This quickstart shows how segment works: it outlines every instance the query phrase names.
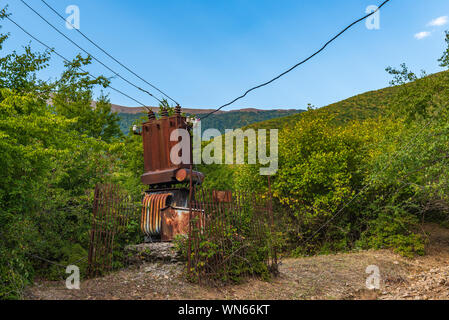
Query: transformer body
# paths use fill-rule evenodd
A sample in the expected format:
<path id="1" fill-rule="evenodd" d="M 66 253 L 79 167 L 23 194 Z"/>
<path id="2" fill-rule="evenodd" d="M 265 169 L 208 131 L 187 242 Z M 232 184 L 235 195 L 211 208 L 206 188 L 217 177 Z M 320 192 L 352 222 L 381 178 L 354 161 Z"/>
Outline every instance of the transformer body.
<path id="1" fill-rule="evenodd" d="M 178 235 L 187 235 L 191 213 L 189 209 L 189 200 L 190 194 L 194 199 L 194 192 L 185 186 L 191 179 L 197 184 L 201 183 L 205 177 L 200 173 L 192 170 L 192 143 L 188 140 L 190 162 L 186 163 L 174 164 L 171 160 L 170 154 L 173 147 L 180 141 L 170 141 L 173 131 L 181 129 L 190 132 L 191 128 L 177 106 L 175 115 L 169 117 L 167 112 L 157 120 L 154 113 L 150 112 L 148 121 L 142 124 L 142 131 L 138 134 L 142 136 L 144 155 L 144 172 L 141 177 L 141 182 L 149 187 L 143 198 L 142 203 L 141 229 L 147 241 L 171 241 Z M 178 186 L 184 184 L 183 188 Z"/>

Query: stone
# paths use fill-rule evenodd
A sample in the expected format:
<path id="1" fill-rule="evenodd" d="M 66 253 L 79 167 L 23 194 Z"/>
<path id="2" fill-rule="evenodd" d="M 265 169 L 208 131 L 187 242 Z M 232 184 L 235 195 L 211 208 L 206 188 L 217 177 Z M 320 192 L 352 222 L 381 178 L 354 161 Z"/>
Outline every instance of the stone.
<path id="1" fill-rule="evenodd" d="M 125 247 L 125 253 L 132 257 L 129 260 L 131 264 L 139 264 L 143 262 L 156 262 L 171 263 L 175 264 L 182 261 L 181 255 L 177 252 L 173 243 L 169 242 L 154 242 L 152 243 L 144 243 L 136 245 L 129 245 Z M 152 272 L 146 270 L 144 272 Z"/>

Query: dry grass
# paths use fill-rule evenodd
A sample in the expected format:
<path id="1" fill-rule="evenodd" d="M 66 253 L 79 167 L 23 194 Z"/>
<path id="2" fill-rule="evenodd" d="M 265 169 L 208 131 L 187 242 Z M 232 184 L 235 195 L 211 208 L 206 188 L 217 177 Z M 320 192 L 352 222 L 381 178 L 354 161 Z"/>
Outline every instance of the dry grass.
<path id="1" fill-rule="evenodd" d="M 113 273 L 104 277 L 82 281 L 80 290 L 67 290 L 62 282 L 43 282 L 29 288 L 26 293 L 26 299 L 198 299 L 265 299 L 269 300 L 284 299 L 290 300 L 295 299 L 436 299 L 449 297 L 449 280 L 445 282 L 447 264 L 449 260 L 449 230 L 430 224 L 425 227 L 426 231 L 431 234 L 426 256 L 408 259 L 399 256 L 387 250 L 367 251 L 283 260 L 280 266 L 280 275 L 268 282 L 252 278 L 240 285 L 231 285 L 219 288 L 202 286 L 185 281 L 182 272 L 182 266 L 170 264 L 146 264 Z M 380 291 L 371 291 L 366 289 L 365 282 L 368 275 L 364 272 L 369 265 L 379 266 L 382 281 Z"/>

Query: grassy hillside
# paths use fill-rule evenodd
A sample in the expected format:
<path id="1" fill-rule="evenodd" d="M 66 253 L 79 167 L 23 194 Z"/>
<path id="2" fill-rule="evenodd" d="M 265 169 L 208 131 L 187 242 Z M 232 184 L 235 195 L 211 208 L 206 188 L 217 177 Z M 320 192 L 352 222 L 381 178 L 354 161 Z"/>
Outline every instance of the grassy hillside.
<path id="1" fill-rule="evenodd" d="M 413 83 L 409 83 L 404 85 L 388 87 L 381 89 L 367 92 L 321 108 L 320 109 L 330 111 L 336 115 L 336 119 L 343 122 L 349 120 L 363 120 L 373 118 L 384 112 L 389 105 L 399 93 L 404 86 L 409 87 L 413 85 Z M 295 124 L 300 119 L 301 113 L 268 120 L 252 124 L 248 126 L 255 129 L 262 128 L 270 129 L 273 128 L 281 128 Z M 448 73 L 447 71 L 430 75 L 429 77 L 437 79 Z"/>
<path id="2" fill-rule="evenodd" d="M 301 117 L 301 113 L 305 110 L 255 110 L 253 111 L 237 111 L 215 114 L 204 120 L 202 129 L 216 128 L 224 133 L 224 129 L 249 128 L 257 129 L 264 128 L 268 129 L 275 128 L 281 128 L 295 124 Z M 349 120 L 362 120 L 372 118 L 382 113 L 399 92 L 402 86 L 393 86 L 360 94 L 330 105 L 320 108 L 323 110 L 329 110 L 336 115 L 336 119 L 343 122 Z M 142 113 L 135 114 L 119 113 L 121 120 L 120 125 L 123 132 L 127 133 L 133 122 L 137 119 L 142 116 Z M 441 77 L 443 73 L 437 73 L 429 77 Z M 408 86 L 411 84 L 406 84 L 403 86 Z"/>

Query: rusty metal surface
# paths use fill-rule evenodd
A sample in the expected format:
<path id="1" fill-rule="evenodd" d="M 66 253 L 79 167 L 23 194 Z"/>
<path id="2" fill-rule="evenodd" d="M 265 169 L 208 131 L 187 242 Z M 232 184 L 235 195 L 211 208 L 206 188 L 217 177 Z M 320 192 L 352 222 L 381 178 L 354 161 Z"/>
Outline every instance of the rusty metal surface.
<path id="1" fill-rule="evenodd" d="M 189 219 L 189 210 L 186 208 L 168 208 L 162 213 L 161 236 L 161 241 L 170 241 L 174 240 L 177 235 L 188 235 Z"/>
<path id="2" fill-rule="evenodd" d="M 176 165 L 171 162 L 170 157 L 170 150 L 179 142 L 175 141 L 170 141 L 170 136 L 173 131 L 179 129 L 189 129 L 185 118 L 179 114 L 168 117 L 163 117 L 159 119 L 152 119 L 142 125 L 142 136 L 144 152 L 144 173 L 141 178 L 143 183 L 148 185 L 153 184 L 172 183 L 176 183 L 176 171 L 181 168 L 189 168 L 189 164 L 182 164 Z M 190 159 L 192 162 L 192 152 L 190 152 Z"/>
<path id="3" fill-rule="evenodd" d="M 189 190 L 184 188 L 178 189 L 163 189 L 152 191 L 147 191 L 142 202 L 141 229 L 143 233 L 153 241 L 159 239 L 163 241 L 172 241 L 178 235 L 187 235 L 189 223 L 189 209 L 188 205 L 189 195 Z"/>
<path id="4" fill-rule="evenodd" d="M 217 202 L 232 202 L 232 192 L 230 191 L 221 191 L 213 190 L 213 200 Z"/>
<path id="5" fill-rule="evenodd" d="M 234 263 L 245 263 L 251 250 L 258 248 L 270 248 L 263 252 L 264 263 L 270 268 L 277 265 L 277 254 L 269 233 L 273 234 L 274 219 L 271 201 L 271 184 L 269 184 L 269 192 L 265 194 L 209 190 L 193 185 L 192 180 L 191 189 L 163 189 L 146 193 L 142 202 L 137 205 L 116 186 L 111 184 L 97 185 L 95 189 L 91 235 L 89 250 L 89 276 L 99 275 L 112 270 L 114 255 L 114 241 L 125 229 L 131 216 L 138 210 L 135 220 L 141 219 L 141 228 L 144 233 L 151 236 L 158 234 L 162 241 L 171 241 L 178 235 L 186 235 L 188 239 L 187 253 L 188 275 L 197 277 L 200 282 L 212 283 L 217 279 L 229 279 L 232 275 L 230 270 Z M 245 274 L 251 275 L 250 271 L 241 271 Z"/>
<path id="6" fill-rule="evenodd" d="M 175 177 L 178 182 L 186 182 L 190 180 L 190 177 L 196 183 L 197 183 L 201 184 L 204 180 L 204 175 L 200 172 L 194 171 L 190 171 L 190 169 L 181 169 L 177 170 L 176 175 Z"/>
<path id="7" fill-rule="evenodd" d="M 88 261 L 88 272 L 89 276 L 95 276 L 112 270 L 113 259 L 114 241 L 116 237 L 119 233 L 123 232 L 127 225 L 131 213 L 136 209 L 127 195 L 122 192 L 118 186 L 111 184 L 104 184 L 100 185 L 96 185 L 94 195 L 93 206 L 92 225 L 90 235 L 90 239 Z"/>
<path id="8" fill-rule="evenodd" d="M 142 207 L 141 228 L 142 232 L 148 237 L 152 237 L 160 235 L 162 219 L 161 214 L 162 210 L 167 207 L 167 200 L 173 195 L 170 193 L 153 193 L 149 194 L 145 194 L 142 203 Z"/>

